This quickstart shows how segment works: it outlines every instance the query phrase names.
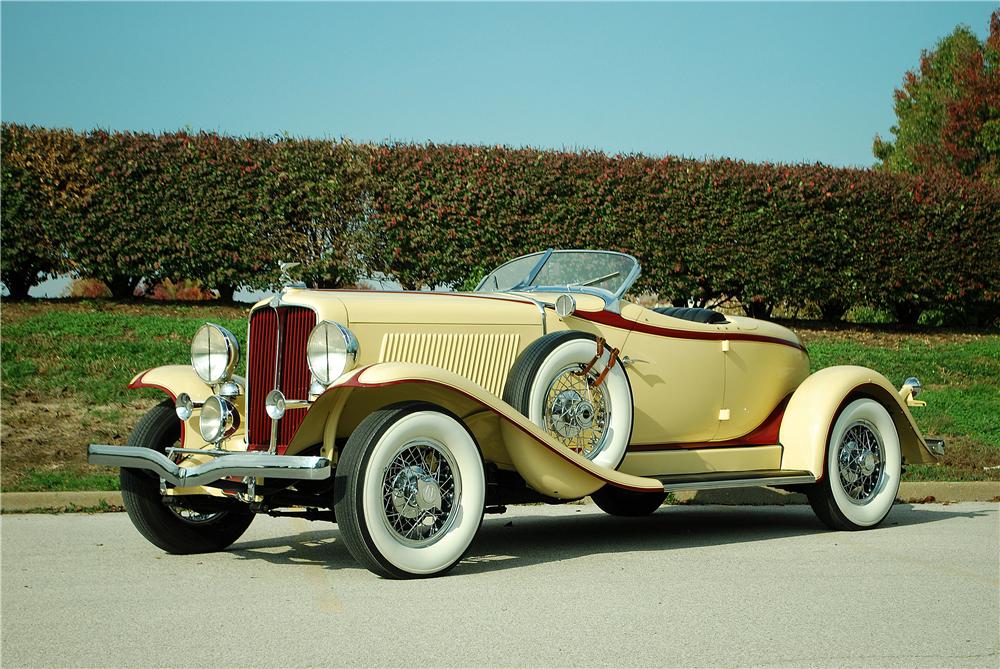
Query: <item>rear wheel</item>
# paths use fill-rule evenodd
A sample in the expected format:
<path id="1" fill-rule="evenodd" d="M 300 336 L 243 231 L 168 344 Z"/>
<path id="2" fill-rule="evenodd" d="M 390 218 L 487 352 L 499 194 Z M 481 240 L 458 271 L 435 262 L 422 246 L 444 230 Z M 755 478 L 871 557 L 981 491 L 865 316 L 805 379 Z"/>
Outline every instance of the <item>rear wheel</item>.
<path id="1" fill-rule="evenodd" d="M 606 485 L 591 495 L 596 505 L 608 514 L 619 516 L 636 517 L 649 515 L 655 512 L 666 499 L 666 493 L 646 492 L 640 492 L 627 490 L 610 485 Z"/>
<path id="2" fill-rule="evenodd" d="M 454 566 L 466 551 L 477 533 L 484 513 L 486 482 L 482 458 L 473 437 L 459 420 L 439 407 L 427 403 L 409 402 L 391 406 L 372 413 L 362 421 L 349 438 L 338 465 L 335 484 L 335 510 L 344 543 L 355 558 L 372 572 L 388 578 L 411 578 L 441 574 Z"/>
<path id="3" fill-rule="evenodd" d="M 130 519 L 138 531 L 154 545 L 169 553 L 186 554 L 218 551 L 227 548 L 241 536 L 253 520 L 254 514 L 243 504 L 233 501 L 231 509 L 219 511 L 199 511 L 192 498 L 192 508 L 164 505 L 157 477 L 146 470 L 121 468 L 120 479 L 123 502 Z M 127 445 L 149 448 L 162 453 L 179 442 L 181 424 L 169 399 L 154 407 L 142 417 L 128 439 Z"/>
<path id="4" fill-rule="evenodd" d="M 825 475 L 821 481 L 808 487 L 807 494 L 812 508 L 824 524 L 836 530 L 858 530 L 874 527 L 881 523 L 890 511 L 897 493 L 901 475 L 901 455 L 898 435 L 893 421 L 887 410 L 875 400 L 865 398 L 852 401 L 843 409 L 835 420 L 827 447 Z"/>

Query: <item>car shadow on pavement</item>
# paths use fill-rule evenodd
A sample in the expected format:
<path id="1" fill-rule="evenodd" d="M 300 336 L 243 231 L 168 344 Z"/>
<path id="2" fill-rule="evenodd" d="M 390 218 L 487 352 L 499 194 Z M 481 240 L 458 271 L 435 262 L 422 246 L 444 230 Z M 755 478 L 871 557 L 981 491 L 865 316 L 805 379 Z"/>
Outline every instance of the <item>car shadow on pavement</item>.
<path id="1" fill-rule="evenodd" d="M 576 513 L 552 515 L 548 507 L 540 507 L 537 515 L 524 508 L 518 515 L 488 515 L 467 554 L 450 574 L 471 574 L 510 569 L 598 554 L 670 550 L 775 540 L 830 532 L 815 516 L 808 506 L 666 506 L 649 516 L 638 518 L 624 518 L 595 513 L 592 506 L 570 505 L 563 508 Z M 331 569 L 361 569 L 343 544 L 337 529 L 311 530 L 318 526 L 297 520 L 304 524 L 302 533 L 262 540 L 237 542 L 228 552 L 238 558 L 289 565 L 313 565 Z M 897 504 L 882 526 L 872 531 L 889 531 L 898 526 L 916 525 L 961 517 L 971 518 L 998 511 L 964 511 L 937 506 L 932 510 L 919 505 Z"/>

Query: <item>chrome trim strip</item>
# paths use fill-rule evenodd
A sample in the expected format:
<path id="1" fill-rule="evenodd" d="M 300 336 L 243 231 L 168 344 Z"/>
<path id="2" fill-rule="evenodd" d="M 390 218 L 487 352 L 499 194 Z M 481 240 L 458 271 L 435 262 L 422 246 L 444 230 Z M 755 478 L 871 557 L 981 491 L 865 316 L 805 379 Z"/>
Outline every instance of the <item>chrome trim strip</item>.
<path id="1" fill-rule="evenodd" d="M 178 487 L 187 487 L 203 485 L 229 476 L 306 480 L 318 480 L 330 478 L 331 464 L 328 458 L 316 456 L 284 456 L 244 453 L 233 453 L 206 463 L 189 467 L 181 467 L 161 453 L 147 448 L 91 444 L 88 448 L 88 463 L 94 464 L 150 470 L 166 481 Z"/>
<path id="2" fill-rule="evenodd" d="M 278 311 L 278 305 L 280 305 L 280 297 L 271 301 L 270 307 L 274 311 L 276 319 L 276 341 L 274 380 L 273 389 L 281 389 L 282 342 L 283 334 L 282 320 Z M 271 433 L 268 453 L 272 455 L 276 454 L 279 419 L 272 419 Z"/>
<path id="3" fill-rule="evenodd" d="M 518 294 L 518 296 L 530 301 L 534 304 L 539 311 L 543 336 L 547 334 L 547 326 L 545 308 L 546 303 L 544 303 L 529 296 L 524 294 Z"/>
<path id="4" fill-rule="evenodd" d="M 815 483 L 817 479 L 813 476 L 789 476 L 782 477 L 747 479 L 737 479 L 718 481 L 711 481 L 676 483 L 665 483 L 663 487 L 665 492 L 685 490 L 703 490 L 733 488 L 768 486 L 794 485 Z"/>

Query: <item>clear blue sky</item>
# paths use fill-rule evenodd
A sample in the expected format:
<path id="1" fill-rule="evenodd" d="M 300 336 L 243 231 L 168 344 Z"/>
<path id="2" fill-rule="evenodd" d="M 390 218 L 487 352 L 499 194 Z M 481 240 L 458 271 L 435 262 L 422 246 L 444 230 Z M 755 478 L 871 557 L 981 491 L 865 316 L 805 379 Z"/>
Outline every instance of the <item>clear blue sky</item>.
<path id="1" fill-rule="evenodd" d="M 609 151 L 855 165 L 871 165 L 870 143 L 876 131 L 885 135 L 893 121 L 892 92 L 925 49 L 963 22 L 984 38 L 993 4 L 526 4 L 2 3 L 2 117 L 4 121 L 77 128 L 172 130 L 184 127 L 253 135 L 347 136 L 358 141 L 398 140 L 595 148 Z"/>

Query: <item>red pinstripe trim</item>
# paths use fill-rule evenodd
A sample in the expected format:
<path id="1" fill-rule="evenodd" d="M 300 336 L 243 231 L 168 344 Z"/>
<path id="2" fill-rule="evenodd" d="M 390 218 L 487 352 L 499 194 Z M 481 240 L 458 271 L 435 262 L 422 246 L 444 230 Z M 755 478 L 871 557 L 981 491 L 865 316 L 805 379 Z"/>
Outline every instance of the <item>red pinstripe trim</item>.
<path id="1" fill-rule="evenodd" d="M 126 387 L 130 389 L 149 388 L 153 388 L 161 390 L 165 393 L 176 403 L 176 395 L 168 388 L 159 384 L 149 383 L 143 383 L 144 376 L 151 370 L 146 370 L 134 381 Z M 181 447 L 184 448 L 185 438 L 185 427 L 182 421 L 181 430 Z"/>
<path id="2" fill-rule="evenodd" d="M 608 311 L 590 312 L 577 311 L 573 315 L 582 319 L 612 327 L 666 337 L 685 339 L 712 340 L 753 341 L 788 346 L 807 352 L 802 344 L 780 338 L 746 333 L 722 332 L 706 332 L 682 330 L 649 325 L 635 321 L 630 321 L 617 314 Z"/>
<path id="3" fill-rule="evenodd" d="M 750 432 L 740 437 L 722 441 L 655 444 L 632 444 L 627 451 L 634 452 L 676 450 L 686 450 L 710 448 L 739 447 L 774 445 L 778 444 L 778 437 L 784 412 L 792 395 L 788 394 L 775 408 L 764 421 Z"/>
<path id="4" fill-rule="evenodd" d="M 456 392 L 470 399 L 483 406 L 489 406 L 476 397 L 460 389 L 442 382 L 426 379 L 400 379 L 379 383 L 364 383 L 359 380 L 361 369 L 358 373 L 343 383 L 325 392 L 331 392 L 344 387 L 372 388 L 392 386 L 407 383 L 424 383 L 443 387 Z M 498 415 L 528 436 L 558 456 L 575 466 L 580 466 L 567 456 L 540 439 L 526 428 L 499 412 Z M 649 488 L 625 485 L 611 480 L 598 473 L 585 470 L 589 474 L 600 480 L 618 487 L 639 492 L 650 492 L 655 488 Z M 654 489 L 658 491 L 662 489 L 658 486 Z"/>

